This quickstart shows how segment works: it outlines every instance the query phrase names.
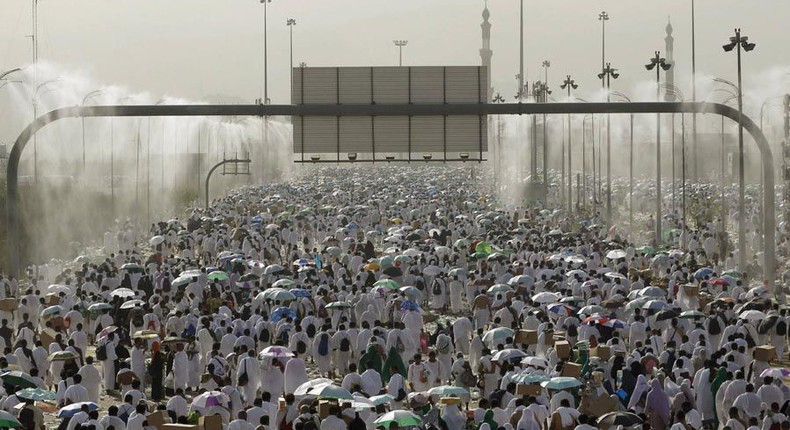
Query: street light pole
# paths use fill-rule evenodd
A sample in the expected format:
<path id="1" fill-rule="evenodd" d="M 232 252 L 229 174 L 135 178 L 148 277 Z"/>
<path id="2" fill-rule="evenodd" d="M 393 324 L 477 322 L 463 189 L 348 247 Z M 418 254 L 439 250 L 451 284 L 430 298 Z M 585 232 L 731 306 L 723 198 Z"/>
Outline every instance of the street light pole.
<path id="1" fill-rule="evenodd" d="M 739 251 L 739 269 L 743 272 L 746 268 L 746 236 L 745 231 L 746 227 L 745 206 L 745 173 L 744 152 L 743 127 L 739 124 L 743 114 L 742 76 L 741 50 L 751 51 L 755 48 L 755 44 L 748 42 L 748 36 L 741 36 L 741 32 L 740 28 L 735 28 L 735 37 L 730 37 L 730 42 L 722 47 L 727 53 L 737 47 L 737 95 L 739 115 L 738 140 L 739 150 L 739 201 L 738 206 L 739 210 L 738 229 Z"/>
<path id="2" fill-rule="evenodd" d="M 291 85 L 293 85 L 293 28 L 296 24 L 296 20 L 292 18 L 288 18 L 286 23 L 289 28 L 290 38 L 290 75 Z"/>
<path id="3" fill-rule="evenodd" d="M 655 242 L 656 246 L 660 246 L 662 241 L 662 222 L 661 177 L 661 130 L 660 113 L 656 113 L 657 138 L 656 143 L 656 207 L 655 230 Z M 656 70 L 656 101 L 660 101 L 660 72 L 663 68 L 664 72 L 668 70 L 673 66 L 664 59 L 660 57 L 660 51 L 655 51 L 655 56 L 650 59 L 650 63 L 645 66 L 647 70 Z"/>
<path id="4" fill-rule="evenodd" d="M 610 227 L 612 223 L 611 190 L 611 145 L 610 122 L 610 115 L 607 114 L 607 223 Z M 607 102 L 611 102 L 611 79 L 616 79 L 620 76 L 616 71 L 617 69 L 612 68 L 610 63 L 606 63 L 606 65 L 598 75 L 598 78 L 604 81 L 606 92 Z"/>
<path id="5" fill-rule="evenodd" d="M 568 188 L 569 201 L 568 208 L 569 213 L 571 213 L 573 208 L 572 203 L 572 156 L 572 137 L 571 115 L 567 114 L 568 128 L 568 169 L 569 173 Z M 566 78 L 561 85 L 561 89 L 567 89 L 568 100 L 571 100 L 571 89 L 578 89 L 578 85 L 571 79 L 571 75 L 566 75 Z"/>
<path id="6" fill-rule="evenodd" d="M 605 67 L 605 23 L 609 20 L 609 16 L 606 11 L 602 11 L 599 15 L 598 18 L 602 25 L 602 54 L 601 69 L 603 70 Z M 604 86 L 604 82 L 602 82 L 602 87 Z"/>
<path id="7" fill-rule="evenodd" d="M 695 31 L 695 0 L 691 0 L 691 34 L 692 44 L 691 48 L 692 54 L 692 102 L 696 102 L 696 54 Z M 693 172 L 692 176 L 694 181 L 697 181 L 699 176 L 698 169 L 697 135 L 697 115 L 695 111 L 692 115 L 692 156 L 694 161 L 693 166 Z"/>
<path id="8" fill-rule="evenodd" d="M 393 40 L 394 45 L 399 48 L 399 67 L 402 67 L 402 51 L 403 47 L 407 45 L 408 41 L 409 40 Z"/>
<path id="9" fill-rule="evenodd" d="M 501 132 L 501 115 L 497 115 L 497 130 L 496 161 L 498 178 L 502 176 L 502 170 L 501 166 L 502 160 Z M 501 96 L 500 92 L 496 94 L 492 100 L 492 102 L 497 104 L 505 102 L 505 98 Z"/>
<path id="10" fill-rule="evenodd" d="M 259 0 L 264 6 L 264 104 L 269 104 L 268 91 L 268 55 L 267 14 L 267 4 L 271 2 L 271 0 Z"/>

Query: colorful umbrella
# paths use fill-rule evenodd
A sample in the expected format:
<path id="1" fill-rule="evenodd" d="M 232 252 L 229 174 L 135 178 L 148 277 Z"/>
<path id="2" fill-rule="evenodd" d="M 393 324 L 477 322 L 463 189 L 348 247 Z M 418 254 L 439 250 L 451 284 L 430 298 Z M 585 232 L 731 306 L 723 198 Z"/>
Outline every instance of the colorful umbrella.
<path id="1" fill-rule="evenodd" d="M 271 316 L 271 320 L 274 322 L 278 322 L 283 319 L 286 318 L 296 319 L 297 316 L 295 312 L 289 308 L 285 307 L 278 307 L 272 311 Z"/>
<path id="2" fill-rule="evenodd" d="M 80 412 L 83 405 L 87 405 L 89 411 L 93 411 L 98 410 L 98 404 L 91 402 L 79 402 L 70 404 L 60 409 L 57 414 L 57 418 L 66 418 L 71 417 Z"/>
<path id="3" fill-rule="evenodd" d="M 289 358 L 295 355 L 284 346 L 270 346 L 263 349 L 259 354 L 259 358 L 263 359 L 266 358 Z"/>
<path id="4" fill-rule="evenodd" d="M 205 411 L 209 408 L 215 406 L 227 406 L 230 400 L 226 394 L 220 391 L 208 391 L 196 396 L 192 402 L 192 408 L 201 411 Z"/>
<path id="5" fill-rule="evenodd" d="M 214 271 L 210 273 L 209 272 L 208 279 L 209 281 L 216 282 L 222 282 L 226 281 L 230 278 L 229 277 L 227 273 L 223 271 Z"/>
<path id="6" fill-rule="evenodd" d="M 35 401 L 54 401 L 57 397 L 56 393 L 38 388 L 26 388 L 21 390 L 16 393 L 17 397 Z"/>
<path id="7" fill-rule="evenodd" d="M 389 430 L 391 424 L 394 423 L 399 427 L 419 426 L 422 422 L 421 418 L 411 412 L 404 410 L 394 410 L 386 413 L 374 421 L 374 424 L 378 427 L 382 427 Z"/>
<path id="8" fill-rule="evenodd" d="M 373 284 L 375 286 L 382 286 L 388 288 L 392 290 L 396 290 L 400 288 L 400 285 L 395 281 L 391 279 L 384 279 L 378 281 Z"/>

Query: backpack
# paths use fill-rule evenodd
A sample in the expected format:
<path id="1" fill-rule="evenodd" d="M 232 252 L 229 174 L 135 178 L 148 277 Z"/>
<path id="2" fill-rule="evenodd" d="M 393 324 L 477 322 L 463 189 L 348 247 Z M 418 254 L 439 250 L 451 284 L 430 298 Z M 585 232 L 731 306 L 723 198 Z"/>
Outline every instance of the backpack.
<path id="1" fill-rule="evenodd" d="M 300 354 L 304 354 L 306 351 L 306 346 L 305 342 L 301 341 L 297 341 L 296 348 L 297 352 Z"/>
<path id="2" fill-rule="evenodd" d="M 425 290 L 425 285 L 423 280 L 422 279 L 418 279 L 415 283 L 415 286 L 418 290 L 423 291 Z"/>
<path id="3" fill-rule="evenodd" d="M 321 335 L 321 336 L 318 347 L 318 354 L 322 356 L 326 356 L 329 352 L 329 335 L 325 333 Z"/>
<path id="4" fill-rule="evenodd" d="M 314 324 L 312 323 L 311 323 L 307 326 L 306 331 L 306 333 L 310 339 L 314 338 L 314 337 L 316 333 L 316 328 Z"/>
<path id="5" fill-rule="evenodd" d="M 567 335 L 573 337 L 577 337 L 578 335 L 578 330 L 576 325 L 574 324 L 572 324 L 567 327 Z"/>
<path id="6" fill-rule="evenodd" d="M 348 338 L 345 337 L 341 339 L 340 346 L 340 351 L 346 352 L 351 350 L 351 346 L 350 342 Z"/>
<path id="7" fill-rule="evenodd" d="M 288 330 L 282 330 L 280 334 L 279 339 L 283 344 L 287 345 L 289 340 Z"/>
<path id="8" fill-rule="evenodd" d="M 271 335 L 269 330 L 266 326 L 261 332 L 260 339 L 260 341 L 265 342 L 269 342 L 271 337 Z"/>
<path id="9" fill-rule="evenodd" d="M 713 317 L 709 319 L 708 329 L 708 333 L 715 336 L 721 334 L 722 332 L 718 317 Z"/>
<path id="10" fill-rule="evenodd" d="M 396 350 L 398 353 L 402 353 L 405 352 L 405 346 L 400 336 L 397 339 L 395 346 Z"/>
<path id="11" fill-rule="evenodd" d="M 439 280 L 434 280 L 432 287 L 432 294 L 435 295 L 441 295 L 443 292 L 441 286 L 441 284 L 437 281 Z"/>
<path id="12" fill-rule="evenodd" d="M 103 344 L 98 347 L 97 347 L 95 351 L 96 359 L 100 361 L 108 360 L 107 359 L 107 357 L 106 344 Z"/>
<path id="13" fill-rule="evenodd" d="M 776 329 L 776 334 L 782 336 L 783 336 L 787 335 L 787 323 L 782 319 L 777 322 Z M 773 424 L 776 425 L 778 424 Z"/>

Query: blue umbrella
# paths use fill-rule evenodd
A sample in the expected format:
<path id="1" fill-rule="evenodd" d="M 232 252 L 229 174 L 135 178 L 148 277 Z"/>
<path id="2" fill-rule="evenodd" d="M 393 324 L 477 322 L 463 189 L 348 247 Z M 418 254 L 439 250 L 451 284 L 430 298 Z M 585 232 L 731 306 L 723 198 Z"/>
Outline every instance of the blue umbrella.
<path id="1" fill-rule="evenodd" d="M 81 411 L 82 405 L 87 405 L 90 412 L 98 409 L 98 404 L 91 402 L 78 402 L 66 406 L 62 408 L 58 411 L 57 418 L 64 418 L 71 417 Z"/>
<path id="2" fill-rule="evenodd" d="M 273 322 L 277 322 L 284 318 L 289 317 L 295 319 L 297 314 L 292 310 L 286 307 L 279 307 L 272 312 L 271 319 Z"/>
<path id="3" fill-rule="evenodd" d="M 258 215 L 251 217 L 251 222 L 254 223 L 262 223 L 263 221 L 262 217 L 261 217 Z"/>
<path id="4" fill-rule="evenodd" d="M 402 310 L 413 311 L 419 311 L 419 306 L 416 302 L 409 300 L 407 300 L 402 303 L 401 308 Z"/>
<path id="5" fill-rule="evenodd" d="M 702 268 L 698 270 L 694 273 L 694 278 L 697 279 L 702 279 L 707 276 L 709 276 L 713 274 L 713 270 L 710 268 L 705 267 L 707 268 Z"/>
<path id="6" fill-rule="evenodd" d="M 297 288 L 292 288 L 294 289 L 290 289 L 290 291 L 294 296 L 299 297 L 311 297 L 311 292 L 305 289 Z"/>
<path id="7" fill-rule="evenodd" d="M 542 383 L 541 384 L 544 388 L 556 390 L 562 390 L 581 386 L 582 384 L 578 379 L 571 377 L 556 377 Z"/>

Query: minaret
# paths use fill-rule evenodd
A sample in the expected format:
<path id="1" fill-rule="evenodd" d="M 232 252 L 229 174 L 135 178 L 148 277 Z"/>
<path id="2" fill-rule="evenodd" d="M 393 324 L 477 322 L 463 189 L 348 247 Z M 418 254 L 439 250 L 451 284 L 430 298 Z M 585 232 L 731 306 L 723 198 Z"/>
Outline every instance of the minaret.
<path id="1" fill-rule="evenodd" d="M 491 78 L 492 74 L 491 65 L 492 50 L 490 48 L 490 33 L 491 25 L 489 22 L 490 13 L 487 7 L 487 0 L 482 14 L 483 20 L 481 24 L 482 34 L 482 48 L 480 49 L 481 63 L 487 70 L 487 98 L 486 102 L 491 102 L 493 94 L 493 90 L 491 86 Z"/>
<path id="2" fill-rule="evenodd" d="M 677 98 L 673 95 L 674 83 L 674 75 L 675 65 L 673 57 L 673 53 L 674 37 L 672 36 L 673 28 L 668 17 L 668 23 L 666 27 L 665 48 L 666 63 L 673 65 L 670 69 L 666 71 L 666 81 L 667 87 L 665 93 L 665 101 L 673 101 Z"/>

